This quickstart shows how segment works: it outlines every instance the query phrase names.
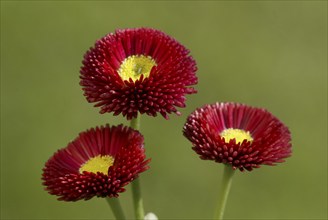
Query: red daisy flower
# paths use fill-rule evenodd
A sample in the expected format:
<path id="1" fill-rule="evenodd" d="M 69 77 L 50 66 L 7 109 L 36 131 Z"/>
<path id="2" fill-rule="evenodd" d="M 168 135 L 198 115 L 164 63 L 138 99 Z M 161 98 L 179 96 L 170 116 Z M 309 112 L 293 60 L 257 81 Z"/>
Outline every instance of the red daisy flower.
<path id="1" fill-rule="evenodd" d="M 47 162 L 43 171 L 42 179 L 47 191 L 51 194 L 59 196 L 58 200 L 75 201 L 83 199 L 88 200 L 95 196 L 100 197 L 118 197 L 118 193 L 125 192 L 124 186 L 138 177 L 138 174 L 148 169 L 147 163 L 151 160 L 145 160 L 143 144 L 143 137 L 139 132 L 127 127 L 121 125 L 110 127 L 107 125 L 80 133 L 78 137 L 66 147 L 56 152 Z"/>
<path id="2" fill-rule="evenodd" d="M 101 108 L 100 113 L 113 112 L 115 116 L 121 113 L 129 119 L 135 118 L 140 111 L 141 115 L 145 113 L 151 116 L 156 116 L 159 112 L 164 118 L 168 119 L 168 113 L 172 113 L 181 114 L 175 107 L 185 107 L 186 94 L 196 93 L 196 90 L 189 86 L 197 84 L 197 78 L 195 74 L 197 69 L 196 64 L 186 48 L 174 39 L 160 31 L 148 28 L 138 28 L 134 29 L 128 29 L 118 30 L 113 34 L 109 34 L 96 42 L 94 47 L 85 54 L 80 73 L 80 85 L 83 87 L 84 93 L 88 102 L 97 103 L 94 105 Z"/>
<path id="3" fill-rule="evenodd" d="M 291 137 L 288 128 L 280 121 L 265 109 L 255 108 L 241 104 L 231 103 L 216 103 L 214 104 L 205 106 L 196 110 L 188 117 L 183 129 L 184 136 L 192 142 L 194 151 L 199 154 L 201 159 L 208 160 L 213 160 L 219 163 L 230 164 L 233 169 L 248 170 L 259 167 L 263 164 L 268 165 L 274 165 L 279 162 L 284 162 L 284 158 L 291 156 Z"/>

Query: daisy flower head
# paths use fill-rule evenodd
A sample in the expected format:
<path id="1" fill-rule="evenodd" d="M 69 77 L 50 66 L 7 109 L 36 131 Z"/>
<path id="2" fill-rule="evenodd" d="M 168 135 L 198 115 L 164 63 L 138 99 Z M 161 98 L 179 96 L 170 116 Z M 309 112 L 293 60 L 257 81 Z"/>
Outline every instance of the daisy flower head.
<path id="1" fill-rule="evenodd" d="M 124 187 L 139 176 L 138 175 L 149 168 L 147 164 L 151 161 L 146 159 L 145 152 L 143 145 L 143 136 L 137 131 L 123 125 L 113 126 L 104 126 L 93 128 L 79 134 L 79 136 L 66 147 L 57 151 L 46 163 L 43 172 L 42 178 L 45 188 L 50 194 L 58 196 L 58 200 L 70 201 L 87 200 L 95 196 L 100 197 L 118 197 L 119 194 L 125 191 Z"/>
<path id="2" fill-rule="evenodd" d="M 195 74 L 197 69 L 195 60 L 189 55 L 189 51 L 175 39 L 158 30 L 147 28 L 135 28 L 133 29 L 121 29 L 96 41 L 94 47 L 90 48 L 84 56 L 83 65 L 80 71 L 80 84 L 83 88 L 84 94 L 88 102 L 95 103 L 95 106 L 101 108 L 100 113 L 112 112 L 115 115 L 121 114 L 129 120 L 136 117 L 138 113 L 156 116 L 158 113 L 168 120 L 168 114 L 172 113 L 180 114 L 176 107 L 185 107 L 186 95 L 196 93 L 196 90 L 191 86 L 197 84 L 197 78 Z"/>
<path id="3" fill-rule="evenodd" d="M 183 133 L 186 138 L 191 141 L 195 152 L 200 155 L 200 158 L 206 160 L 213 160 L 216 162 L 230 165 L 234 169 L 238 169 L 242 171 L 246 170 L 250 171 L 254 168 L 258 168 L 262 165 L 274 165 L 279 162 L 284 162 L 284 158 L 291 156 L 291 136 L 289 130 L 280 120 L 264 109 L 251 107 L 243 104 L 233 103 L 214 103 L 216 104 L 206 105 L 201 108 L 197 109 L 189 115 L 183 129 Z"/>

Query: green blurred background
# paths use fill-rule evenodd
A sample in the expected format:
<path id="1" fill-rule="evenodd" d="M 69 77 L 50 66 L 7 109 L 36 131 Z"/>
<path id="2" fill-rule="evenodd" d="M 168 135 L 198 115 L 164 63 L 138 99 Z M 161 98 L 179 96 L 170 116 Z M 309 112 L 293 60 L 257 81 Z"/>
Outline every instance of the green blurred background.
<path id="1" fill-rule="evenodd" d="M 284 163 L 274 167 L 263 167 L 247 174 L 238 172 L 235 176 L 226 211 L 226 219 L 327 219 L 327 1 L 207 1 L 154 2 L 148 1 L 131 2 L 79 1 L 1 1 L 1 219 L 97 219 L 114 218 L 105 200 L 95 198 L 87 202 L 60 202 L 43 190 L 40 178 L 44 164 L 57 149 L 63 147 L 81 131 L 97 125 L 126 123 L 124 118 L 98 114 L 98 110 L 85 101 L 79 82 L 79 70 L 84 53 L 96 40 L 118 28 L 147 26 L 159 29 L 174 37 L 188 48 L 198 63 L 198 95 L 188 96 L 187 108 L 181 110 L 182 116 L 171 115 L 170 119 L 142 117 L 142 129 L 146 142 L 147 155 L 152 158 L 151 169 L 141 175 L 142 187 L 146 210 L 154 212 L 162 219 L 211 219 L 216 203 L 223 165 L 201 160 L 191 149 L 191 145 L 182 135 L 182 127 L 188 114 L 197 107 L 218 101 L 233 101 L 266 108 L 288 125 L 293 136 L 293 156 Z M 128 216 L 132 217 L 131 190 L 127 186 L 127 192 L 119 196 Z"/>

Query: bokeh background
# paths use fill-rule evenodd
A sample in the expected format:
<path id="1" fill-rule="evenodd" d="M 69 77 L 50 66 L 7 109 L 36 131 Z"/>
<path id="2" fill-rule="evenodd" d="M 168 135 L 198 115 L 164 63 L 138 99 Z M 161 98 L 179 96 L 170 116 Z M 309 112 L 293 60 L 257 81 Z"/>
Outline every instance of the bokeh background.
<path id="1" fill-rule="evenodd" d="M 327 219 L 327 1 L 321 1 L 158 1 L 127 1 L 121 2 L 109 1 L 1 1 L 1 219 L 107 219 L 113 216 L 106 202 L 96 198 L 86 202 L 60 202 L 43 190 L 40 178 L 44 164 L 57 149 L 63 147 L 81 131 L 97 125 L 127 123 L 123 117 L 115 117 L 110 114 L 101 115 L 92 105 L 86 102 L 79 84 L 79 70 L 84 52 L 98 39 L 118 28 L 137 27 L 145 26 L 159 29 L 174 37 L 188 48 L 198 63 L 198 94 L 188 96 L 187 108 L 181 109 L 182 116 L 171 115 L 170 119 L 142 117 L 142 129 L 146 142 L 147 155 L 152 158 L 151 169 L 141 175 L 142 186 L 146 211 L 153 211 L 162 219 L 211 219 L 216 202 L 222 173 L 222 165 L 200 159 L 191 149 L 191 144 L 181 135 L 186 116 L 197 107 L 218 101 L 234 101 L 268 109 L 290 127 L 293 139 L 293 155 L 287 162 L 275 167 L 263 167 L 248 173 L 239 173 L 235 176 L 225 215 L 226 219 Z M 119 196 L 128 216 L 132 217 L 131 191 L 129 185 L 126 192 Z"/>

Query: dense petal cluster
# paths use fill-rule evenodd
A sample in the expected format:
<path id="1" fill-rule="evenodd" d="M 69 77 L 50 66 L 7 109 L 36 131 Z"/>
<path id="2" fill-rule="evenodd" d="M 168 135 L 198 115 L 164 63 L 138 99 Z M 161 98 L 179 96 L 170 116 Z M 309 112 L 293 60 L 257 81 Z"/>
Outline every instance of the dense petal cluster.
<path id="1" fill-rule="evenodd" d="M 145 113 L 151 116 L 156 116 L 158 112 L 167 119 L 169 113 L 173 113 L 180 114 L 175 107 L 185 107 L 186 94 L 196 93 L 196 90 L 190 86 L 197 84 L 197 78 L 195 74 L 197 68 L 194 59 L 189 55 L 189 51 L 181 44 L 171 37 L 158 30 L 147 28 L 135 28 L 118 30 L 113 34 L 109 34 L 97 41 L 94 46 L 85 54 L 82 66 L 80 72 L 80 84 L 83 88 L 87 101 L 93 103 L 97 103 L 94 105 L 101 108 L 100 113 L 112 112 L 116 115 L 121 114 L 129 119 L 135 118 L 140 111 L 141 115 Z"/>
<path id="2" fill-rule="evenodd" d="M 284 162 L 284 158 L 291 156 L 291 136 L 289 130 L 280 120 L 264 109 L 251 107 L 242 104 L 232 103 L 217 103 L 210 105 L 205 105 L 204 107 L 197 109 L 188 117 L 183 129 L 184 136 L 192 142 L 194 151 L 199 154 L 201 159 L 208 160 L 213 160 L 217 162 L 231 165 L 233 169 L 239 169 L 242 171 L 260 167 L 260 165 L 274 165 L 279 162 Z M 230 133 L 236 138 L 228 138 L 222 134 Z M 239 136 L 248 137 L 238 141 Z"/>
<path id="3" fill-rule="evenodd" d="M 43 171 L 42 179 L 47 191 L 51 194 L 59 196 L 58 200 L 75 201 L 83 199 L 88 200 L 95 196 L 100 197 L 118 197 L 118 193 L 125 192 L 124 186 L 137 178 L 140 173 L 148 169 L 147 165 L 150 160 L 146 160 L 143 144 L 143 137 L 139 132 L 127 127 L 121 125 L 111 127 L 107 125 L 105 126 L 93 128 L 84 132 L 80 133 L 78 137 L 65 148 L 59 150 L 48 160 Z M 105 168 L 106 173 L 100 172 L 89 172 L 81 169 L 90 159 L 99 157 L 102 156 L 113 157 L 113 164 Z"/>

